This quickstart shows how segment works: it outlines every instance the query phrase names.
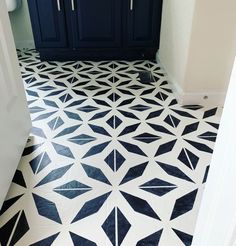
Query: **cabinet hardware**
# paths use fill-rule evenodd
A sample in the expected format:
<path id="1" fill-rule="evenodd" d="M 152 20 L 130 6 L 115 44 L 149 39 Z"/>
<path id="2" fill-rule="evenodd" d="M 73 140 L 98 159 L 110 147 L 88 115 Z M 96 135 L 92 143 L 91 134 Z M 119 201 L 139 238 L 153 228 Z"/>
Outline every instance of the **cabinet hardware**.
<path id="1" fill-rule="evenodd" d="M 130 9 L 132 12 L 133 8 L 133 0 L 130 0 Z"/>
<path id="2" fill-rule="evenodd" d="M 71 0 L 71 3 L 72 11 L 76 10 L 75 9 L 75 7 L 74 0 Z"/>
<path id="3" fill-rule="evenodd" d="M 62 11 L 61 10 L 60 0 L 57 0 L 57 5 L 58 11 Z"/>

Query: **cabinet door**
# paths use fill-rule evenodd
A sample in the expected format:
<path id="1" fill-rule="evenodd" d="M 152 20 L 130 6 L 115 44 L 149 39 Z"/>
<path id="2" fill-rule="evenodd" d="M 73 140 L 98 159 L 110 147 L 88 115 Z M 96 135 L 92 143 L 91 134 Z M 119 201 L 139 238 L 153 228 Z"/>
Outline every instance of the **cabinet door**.
<path id="1" fill-rule="evenodd" d="M 125 31 L 127 46 L 141 46 L 158 47 L 159 45 L 160 28 L 161 22 L 162 4 L 162 0 L 127 0 L 124 5 L 127 10 L 123 11 L 127 13 L 126 33 Z"/>
<path id="2" fill-rule="evenodd" d="M 36 48 L 57 48 L 61 47 L 62 48 L 67 46 L 67 42 L 65 13 L 64 4 L 63 0 L 28 0 L 29 9 L 31 20 L 35 41 Z"/>
<path id="3" fill-rule="evenodd" d="M 121 45 L 121 37 L 120 33 L 121 23 L 121 7 L 120 0 L 68 0 L 67 6 L 68 4 L 69 6 L 67 11 L 68 17 L 71 21 L 68 27 L 73 34 L 73 40 L 72 44 L 74 48 L 87 47 L 106 47 L 104 48 L 112 47 L 116 47 Z"/>

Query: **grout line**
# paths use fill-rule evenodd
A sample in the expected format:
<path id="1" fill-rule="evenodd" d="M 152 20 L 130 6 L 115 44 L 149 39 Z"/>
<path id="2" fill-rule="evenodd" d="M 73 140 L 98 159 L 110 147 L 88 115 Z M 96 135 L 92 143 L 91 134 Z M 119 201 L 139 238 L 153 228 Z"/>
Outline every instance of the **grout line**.
<path id="1" fill-rule="evenodd" d="M 139 188 L 151 189 L 156 188 L 169 188 L 178 187 L 175 185 L 171 186 L 139 186 Z"/>
<path id="2" fill-rule="evenodd" d="M 45 153 L 46 152 L 44 152 L 40 159 L 39 164 L 37 167 L 36 172 L 35 170 L 35 174 L 37 174 L 39 169 L 41 165 L 41 163 L 44 157 Z"/>
<path id="3" fill-rule="evenodd" d="M 79 138 L 75 139 L 71 139 L 74 140 L 82 140 L 80 141 L 87 140 L 93 140 L 95 138 Z"/>
<path id="4" fill-rule="evenodd" d="M 160 92 L 160 96 L 162 101 L 164 102 L 165 101 L 163 97 L 162 92 Z"/>
<path id="5" fill-rule="evenodd" d="M 151 139 L 160 139 L 160 137 L 158 136 L 156 137 L 134 137 L 134 139 L 145 139 L 143 140 L 148 139 L 146 140 Z"/>
<path id="6" fill-rule="evenodd" d="M 117 169 L 116 156 L 116 150 L 114 150 L 114 170 L 116 173 Z"/>
<path id="7" fill-rule="evenodd" d="M 169 115 L 171 121 L 175 129 L 177 127 L 174 122 L 171 115 Z"/>
<path id="8" fill-rule="evenodd" d="M 68 96 L 68 93 L 67 93 L 64 99 L 63 103 L 65 103 Z"/>
<path id="9" fill-rule="evenodd" d="M 113 117 L 113 129 L 115 129 L 115 114 Z"/>
<path id="10" fill-rule="evenodd" d="M 77 191 L 82 190 L 92 190 L 92 188 L 58 188 L 60 189 L 56 188 L 52 190 L 61 191 L 68 191 L 73 190 L 71 191 L 76 191 L 79 190 Z"/>
<path id="11" fill-rule="evenodd" d="M 55 128 L 59 119 L 59 115 L 56 119 L 56 120 L 53 126 L 53 130 L 55 130 Z"/>
<path id="12" fill-rule="evenodd" d="M 31 78 L 27 84 L 30 84 L 33 79 L 33 77 L 31 77 Z"/>
<path id="13" fill-rule="evenodd" d="M 216 138 L 216 136 L 209 135 L 207 136 L 198 136 L 198 137 L 203 139 L 212 138 Z"/>
<path id="14" fill-rule="evenodd" d="M 184 151 L 187 158 L 189 162 L 192 169 L 193 170 L 194 170 L 193 166 L 187 152 L 185 148 L 184 147 Z"/>
<path id="15" fill-rule="evenodd" d="M 23 211 L 24 210 L 21 210 L 18 216 L 14 226 L 10 235 L 8 242 L 6 246 L 10 246 L 11 244 L 10 243 L 14 235 L 14 233 L 16 229 L 18 223 L 20 219 L 21 215 Z"/>
<path id="16" fill-rule="evenodd" d="M 115 245 L 118 246 L 118 232 L 119 234 L 118 229 L 118 216 L 117 207 L 115 207 Z"/>

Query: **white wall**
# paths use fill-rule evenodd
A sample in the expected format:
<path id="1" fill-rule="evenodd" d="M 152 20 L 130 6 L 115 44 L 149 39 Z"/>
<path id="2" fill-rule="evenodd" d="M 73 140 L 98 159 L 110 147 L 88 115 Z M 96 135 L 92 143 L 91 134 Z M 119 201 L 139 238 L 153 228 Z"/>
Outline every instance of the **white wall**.
<path id="1" fill-rule="evenodd" d="M 163 3 L 162 26 L 161 31 L 161 39 L 160 44 L 159 57 L 168 74 L 172 81 L 177 83 L 181 86 L 183 86 L 188 56 L 188 53 L 191 35 L 194 10 L 195 4 L 195 0 L 164 0 Z"/>
<path id="2" fill-rule="evenodd" d="M 22 6 L 18 9 L 13 12 L 10 12 L 9 14 L 15 42 L 17 48 L 33 48 L 35 47 L 34 42 L 32 30 L 29 13 L 28 7 L 27 0 L 22 0 Z"/>
<path id="3" fill-rule="evenodd" d="M 235 153 L 236 146 L 235 135 L 236 115 L 234 106 L 236 103 L 236 59 L 228 92 L 226 97 L 226 101 L 222 117 L 221 122 L 210 168 L 209 175 L 202 201 L 198 220 L 192 246 L 235 246 L 236 240 L 236 198 L 235 194 L 236 184 L 236 176 Z"/>
<path id="4" fill-rule="evenodd" d="M 225 95 L 232 68 L 236 46 L 236 17 L 235 13 L 236 5 L 236 0 L 228 0 L 227 2 L 220 0 L 197 0 L 196 2 L 191 0 L 182 0 L 177 2 L 176 0 L 165 0 L 163 17 L 160 52 L 159 57 L 166 70 L 175 86 L 175 90 L 180 103 L 187 104 L 193 103 L 223 105 Z M 180 7 L 185 1 L 189 4 L 188 8 Z M 208 100 L 203 100 L 203 96 L 208 96 Z M 180 22 L 183 26 L 183 28 L 178 27 Z M 173 63 L 180 63 L 174 66 Z M 175 27 L 175 31 L 171 30 Z"/>

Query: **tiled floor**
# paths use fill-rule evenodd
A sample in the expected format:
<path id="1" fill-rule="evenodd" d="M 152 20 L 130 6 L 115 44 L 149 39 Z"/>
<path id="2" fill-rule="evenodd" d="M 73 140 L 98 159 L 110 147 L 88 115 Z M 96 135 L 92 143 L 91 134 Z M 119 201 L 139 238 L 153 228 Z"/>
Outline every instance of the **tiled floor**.
<path id="1" fill-rule="evenodd" d="M 191 245 L 194 227 L 218 126 L 217 109 L 204 109 L 198 106 L 182 107 L 176 103 L 162 70 L 159 65 L 149 61 L 125 62 L 40 62 L 36 51 L 21 51 L 19 57 L 33 123 L 32 133 L 15 176 L 6 201 L 1 212 L 0 223 L 0 241 L 2 246 L 9 245 L 25 246 L 30 245 L 44 246 L 51 245 L 62 246 L 67 245 L 90 246 L 94 245 L 103 246 L 136 246 L 172 246 Z"/>

